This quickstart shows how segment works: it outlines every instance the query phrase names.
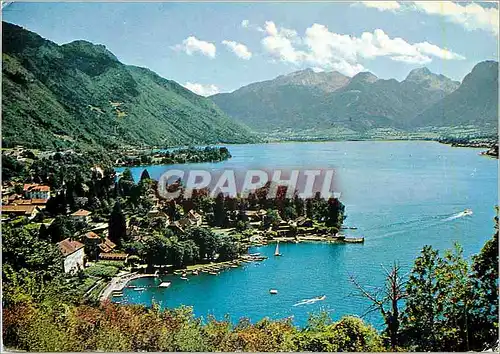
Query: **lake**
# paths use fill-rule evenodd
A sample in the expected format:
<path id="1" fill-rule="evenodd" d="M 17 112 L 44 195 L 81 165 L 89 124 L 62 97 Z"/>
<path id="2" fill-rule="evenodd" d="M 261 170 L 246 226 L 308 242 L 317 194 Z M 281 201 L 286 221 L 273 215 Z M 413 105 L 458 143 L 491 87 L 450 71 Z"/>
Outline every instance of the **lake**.
<path id="1" fill-rule="evenodd" d="M 357 226 L 358 230 L 346 230 L 347 235 L 365 237 L 365 244 L 280 244 L 280 250 L 284 257 L 273 257 L 274 246 L 253 248 L 251 252 L 260 252 L 270 258 L 261 263 L 249 264 L 242 268 L 227 270 L 216 276 L 202 274 L 187 281 L 174 277 L 163 277 L 172 281 L 172 286 L 167 289 L 156 288 L 154 279 L 140 279 L 133 281 L 131 285 L 150 287 L 141 292 L 125 288 L 123 302 L 149 305 L 154 301 L 165 307 L 175 307 L 182 304 L 192 306 L 196 315 L 205 317 L 210 314 L 220 319 L 228 313 L 234 321 L 244 316 L 254 321 L 264 317 L 281 318 L 292 316 L 296 325 L 305 325 L 309 313 L 327 310 L 335 320 L 346 314 L 363 315 L 369 303 L 354 295 L 355 289 L 348 278 L 352 275 L 366 286 L 382 286 L 384 277 L 381 265 L 389 266 L 396 260 L 408 270 L 424 245 L 431 245 L 440 250 L 451 248 L 456 240 L 462 245 L 466 256 L 477 253 L 493 233 L 494 206 L 498 203 L 498 161 L 478 155 L 481 149 L 455 148 L 434 142 L 362 142 L 284 143 L 228 146 L 233 158 L 225 162 L 196 164 L 197 169 L 245 168 L 259 166 L 270 168 L 288 167 L 335 168 L 338 187 L 348 216 L 344 225 Z M 148 166 L 148 171 L 152 178 L 158 178 L 170 166 Z M 294 306 L 301 300 L 315 297 L 324 294 L 327 299 L 311 304 Z M 137 181 L 144 167 L 131 168 Z M 380 319 L 376 314 L 366 318 L 376 325 L 380 323 Z M 473 215 L 461 216 L 460 212 L 468 208 L 473 210 Z M 268 294 L 271 287 L 280 291 L 276 296 Z M 175 168 L 189 168 L 189 165 L 175 165 Z"/>

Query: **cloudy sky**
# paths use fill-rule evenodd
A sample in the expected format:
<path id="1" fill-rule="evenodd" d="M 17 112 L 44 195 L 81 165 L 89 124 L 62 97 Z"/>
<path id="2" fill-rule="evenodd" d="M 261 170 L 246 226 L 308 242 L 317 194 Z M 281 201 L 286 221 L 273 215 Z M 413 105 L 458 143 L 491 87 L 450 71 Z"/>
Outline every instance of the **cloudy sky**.
<path id="1" fill-rule="evenodd" d="M 497 60 L 499 16 L 497 3 L 474 2 L 433 2 L 362 1 L 358 2 L 274 3 L 48 3 L 13 3 L 3 10 L 3 20 L 20 25 L 60 44 L 81 39 L 104 45 L 125 63 L 149 68 L 166 78 L 175 80 L 193 91 L 203 95 L 232 91 L 251 82 L 271 79 L 277 76 L 306 68 L 322 71 L 338 71 L 350 77 L 361 71 L 370 71 L 382 78 L 404 79 L 410 70 L 423 66 L 457 80 L 462 80 L 477 62 L 490 59 Z"/>

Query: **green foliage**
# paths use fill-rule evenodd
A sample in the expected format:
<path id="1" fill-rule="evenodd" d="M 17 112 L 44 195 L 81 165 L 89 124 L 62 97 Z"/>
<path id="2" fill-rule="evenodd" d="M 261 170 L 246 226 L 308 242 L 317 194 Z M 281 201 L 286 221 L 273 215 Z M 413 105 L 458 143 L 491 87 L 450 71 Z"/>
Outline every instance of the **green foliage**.
<path id="1" fill-rule="evenodd" d="M 105 149 L 115 149 L 121 146 L 167 146 L 191 144 L 228 142 L 241 143 L 255 141 L 253 134 L 244 126 L 230 119 L 211 101 L 193 93 L 173 81 L 164 79 L 147 69 L 124 65 L 104 47 L 83 41 L 77 41 L 60 46 L 18 26 L 3 22 L 3 34 L 2 77 L 4 97 L 2 101 L 2 135 L 4 147 L 18 144 L 49 149 L 65 149 L 69 147 L 101 147 Z"/>
<path id="2" fill-rule="evenodd" d="M 90 267 L 85 269 L 84 272 L 87 276 L 99 277 L 100 278 L 110 279 L 116 275 L 119 271 L 119 268 L 111 265 L 107 265 L 101 264 L 100 262 Z"/>
<path id="3" fill-rule="evenodd" d="M 364 323 L 361 319 L 354 317 L 344 317 L 338 322 L 332 323 L 330 318 L 324 313 L 312 317 L 309 320 L 308 326 L 297 335 L 294 340 L 297 347 L 296 351 L 331 352 L 342 352 L 346 351 L 353 352 L 366 352 L 381 351 L 384 349 L 381 338 L 374 328 Z"/>
<path id="4" fill-rule="evenodd" d="M 479 255 L 475 257 L 472 266 L 463 258 L 462 249 L 459 245 L 455 245 L 455 250 L 445 252 L 444 257 L 440 257 L 438 252 L 429 246 L 424 247 L 421 255 L 416 260 L 408 281 L 406 291 L 406 307 L 403 314 L 402 331 L 404 342 L 411 348 L 421 351 L 440 351 L 449 350 L 456 351 L 481 350 L 488 346 L 492 347 L 498 337 L 498 255 L 496 246 L 498 246 L 498 233 L 485 246 Z"/>

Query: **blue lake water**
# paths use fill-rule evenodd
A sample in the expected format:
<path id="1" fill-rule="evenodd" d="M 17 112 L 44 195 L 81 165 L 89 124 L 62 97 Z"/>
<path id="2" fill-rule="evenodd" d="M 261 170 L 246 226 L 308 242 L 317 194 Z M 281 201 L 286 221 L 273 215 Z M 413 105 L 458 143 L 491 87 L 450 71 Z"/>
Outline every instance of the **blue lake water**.
<path id="1" fill-rule="evenodd" d="M 363 315 L 368 305 L 365 300 L 353 295 L 355 289 L 348 279 L 350 275 L 357 277 L 361 283 L 370 286 L 382 286 L 384 277 L 381 264 L 390 266 L 393 261 L 397 261 L 408 270 L 424 245 L 431 245 L 440 250 L 451 248 L 456 240 L 462 245 L 466 256 L 477 253 L 493 233 L 494 206 L 498 204 L 498 161 L 477 155 L 482 149 L 456 148 L 433 142 L 322 142 L 318 143 L 286 143 L 228 146 L 233 158 L 225 162 L 196 164 L 196 168 L 203 169 L 242 168 L 259 166 L 268 168 L 291 167 L 336 168 L 336 179 L 347 214 L 346 225 L 356 226 L 358 230 L 346 231 L 348 235 L 365 237 L 365 243 L 344 245 L 326 244 L 282 244 L 279 248 L 284 257 L 273 257 L 274 246 L 259 247 L 251 250 L 270 256 L 264 262 L 222 272 L 219 276 L 201 275 L 185 281 L 175 277 L 163 277 L 173 282 L 169 289 L 156 288 L 154 279 L 139 279 L 130 284 L 149 287 L 140 292 L 125 288 L 123 302 L 149 305 L 154 301 L 165 307 L 175 307 L 182 304 L 192 306 L 196 315 L 205 317 L 210 314 L 220 319 L 228 313 L 234 321 L 244 316 L 255 321 L 267 316 L 273 318 L 293 317 L 296 324 L 304 326 L 309 313 L 327 309 L 335 320 L 346 314 Z M 158 178 L 170 166 L 149 166 L 148 170 L 152 178 Z M 312 304 L 295 306 L 300 300 L 312 298 L 324 294 L 327 299 Z M 132 168 L 134 178 L 138 179 L 144 167 Z M 473 215 L 461 217 L 459 213 L 467 208 L 473 209 Z M 366 319 L 377 325 L 379 317 L 373 314 Z M 276 296 L 268 294 L 271 287 L 280 291 Z M 183 168 L 194 167 L 187 165 L 174 165 Z"/>

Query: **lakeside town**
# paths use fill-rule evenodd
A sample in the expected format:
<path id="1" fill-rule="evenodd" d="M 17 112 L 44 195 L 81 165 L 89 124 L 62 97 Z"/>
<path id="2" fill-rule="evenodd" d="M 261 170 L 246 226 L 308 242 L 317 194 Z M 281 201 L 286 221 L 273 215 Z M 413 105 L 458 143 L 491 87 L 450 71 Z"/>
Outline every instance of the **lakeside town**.
<path id="1" fill-rule="evenodd" d="M 59 253 L 54 260 L 63 263 L 61 269 L 82 296 L 93 301 L 108 299 L 110 292 L 126 285 L 123 279 L 158 274 L 176 274 L 184 277 L 201 273 L 216 275 L 222 270 L 237 267 L 245 262 L 262 261 L 260 255 L 248 255 L 248 247 L 278 242 L 326 242 L 363 243 L 365 238 L 350 238 L 343 235 L 344 206 L 336 197 L 326 200 L 317 195 L 313 198 L 286 197 L 286 187 L 278 189 L 276 198 L 268 199 L 269 183 L 246 198 L 233 198 L 220 193 L 214 198 L 209 196 L 209 190 L 197 190 L 191 198 L 184 199 L 182 182 L 178 181 L 167 187 L 182 192 L 175 200 L 164 200 L 158 193 L 158 182 L 150 178 L 146 168 L 137 183 L 128 168 L 117 175 L 113 165 L 118 161 L 146 162 L 140 155 L 126 155 L 120 160 L 110 153 L 105 161 L 97 154 L 71 151 L 46 153 L 18 147 L 3 150 L 2 221 L 4 232 L 21 237 L 26 233 L 37 233 L 48 248 L 57 248 Z M 221 161 L 231 157 L 226 147 L 180 149 L 167 155 L 173 161 Z"/>

